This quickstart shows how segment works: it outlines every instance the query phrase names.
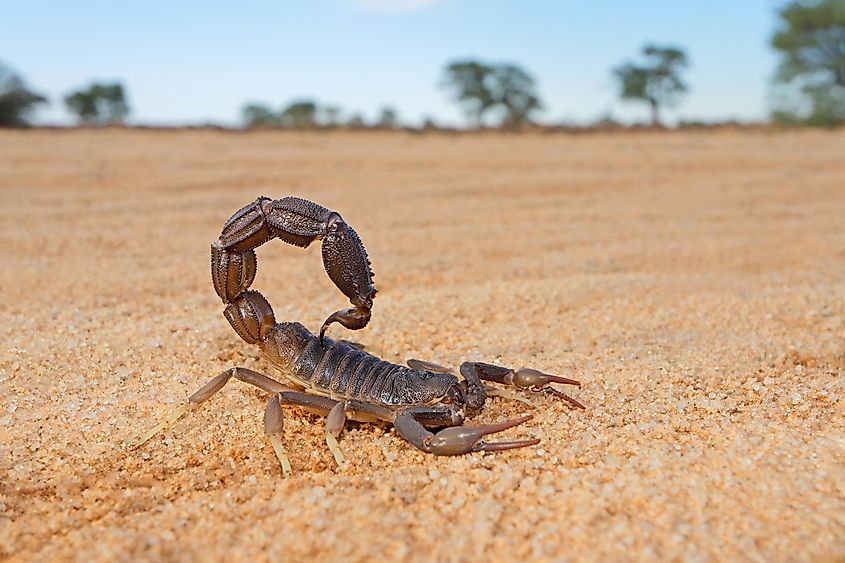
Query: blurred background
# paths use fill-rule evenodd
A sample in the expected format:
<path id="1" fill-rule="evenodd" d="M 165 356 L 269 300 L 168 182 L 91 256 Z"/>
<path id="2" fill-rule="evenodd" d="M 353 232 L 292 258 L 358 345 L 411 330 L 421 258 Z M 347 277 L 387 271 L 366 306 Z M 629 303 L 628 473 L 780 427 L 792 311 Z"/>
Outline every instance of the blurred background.
<path id="1" fill-rule="evenodd" d="M 167 2 L 123 3 L 46 1 L 6 3 L 0 45 L 0 125 L 17 127 L 124 124 L 146 126 L 411 128 L 542 127 L 686 126 L 729 122 L 834 125 L 845 120 L 845 0 L 723 0 L 680 2 L 669 0 L 617 1 L 394 0 L 322 0 L 311 2 Z"/>

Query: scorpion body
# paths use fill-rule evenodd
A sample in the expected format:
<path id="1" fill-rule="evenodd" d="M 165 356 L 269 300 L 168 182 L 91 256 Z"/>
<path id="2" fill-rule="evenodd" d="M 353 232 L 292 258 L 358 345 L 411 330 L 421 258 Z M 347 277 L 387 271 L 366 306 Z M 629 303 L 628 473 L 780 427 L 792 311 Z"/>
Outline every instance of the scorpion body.
<path id="1" fill-rule="evenodd" d="M 217 392 L 233 377 L 271 393 L 265 412 L 265 431 L 286 476 L 291 472 L 281 439 L 283 428 L 282 405 L 293 405 L 327 417 L 326 442 L 338 465 L 346 461 L 336 440 L 347 420 L 392 423 L 399 434 L 420 450 L 437 455 L 456 455 L 476 451 L 497 451 L 536 445 L 540 440 L 533 439 L 488 443 L 482 437 L 524 423 L 530 416 L 486 426 L 464 426 L 462 421 L 481 412 L 489 393 L 517 399 L 505 389 L 484 385 L 484 381 L 512 387 L 550 393 L 582 409 L 584 405 L 553 387 L 549 383 L 580 385 L 577 381 L 525 368 L 515 370 L 481 362 L 463 362 L 457 375 L 448 368 L 419 360 L 408 360 L 408 367 L 387 362 L 345 341 L 328 339 L 324 334 L 333 322 L 355 331 L 368 325 L 376 291 L 369 259 L 357 233 L 334 211 L 300 198 L 290 197 L 274 200 L 262 197 L 234 213 L 211 248 L 211 276 L 215 290 L 225 305 L 224 316 L 243 341 L 258 345 L 266 359 L 280 372 L 287 385 L 247 368 L 238 367 L 225 370 L 188 398 L 186 402 L 133 445 L 139 446 Z M 322 257 L 327 274 L 353 306 L 329 314 L 316 335 L 297 322 L 277 322 L 269 302 L 259 292 L 249 289 L 256 275 L 257 260 L 254 249 L 275 237 L 300 248 L 322 239 Z"/>
<path id="2" fill-rule="evenodd" d="M 445 397 L 451 385 L 455 384 L 455 377 L 449 374 L 419 371 L 382 360 L 343 341 L 334 341 L 327 338 L 322 341 L 299 323 L 280 323 L 272 336 L 261 343 L 262 351 L 290 382 L 320 396 L 349 400 L 356 400 L 388 407 L 431 404 Z"/>

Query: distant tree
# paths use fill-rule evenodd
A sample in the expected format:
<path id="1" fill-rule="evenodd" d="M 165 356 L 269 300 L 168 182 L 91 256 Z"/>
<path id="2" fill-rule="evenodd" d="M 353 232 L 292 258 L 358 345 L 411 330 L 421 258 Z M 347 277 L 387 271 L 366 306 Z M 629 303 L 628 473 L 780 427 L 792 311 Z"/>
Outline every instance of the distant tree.
<path id="1" fill-rule="evenodd" d="M 444 76 L 441 85 L 451 91 L 456 100 L 463 106 L 465 111 L 475 126 L 480 126 L 485 113 L 497 105 L 490 82 L 494 72 L 494 68 L 486 64 L 471 60 L 453 62 L 446 67 Z"/>
<path id="2" fill-rule="evenodd" d="M 299 100 L 291 103 L 281 112 L 279 120 L 283 127 L 300 129 L 316 127 L 317 122 L 317 103 L 311 100 Z"/>
<path id="3" fill-rule="evenodd" d="M 510 128 L 517 127 L 530 121 L 530 114 L 542 106 L 535 89 L 535 82 L 529 73 L 516 65 L 508 64 L 488 64 L 472 60 L 452 62 L 446 68 L 441 85 L 452 93 L 455 98 L 464 108 L 473 125 L 477 127 L 483 123 L 484 116 L 493 109 L 500 109 L 503 115 L 501 126 Z"/>
<path id="4" fill-rule="evenodd" d="M 267 105 L 255 103 L 249 103 L 242 110 L 242 118 L 245 125 L 250 128 L 257 127 L 271 127 L 279 125 L 279 116 L 271 109 Z"/>
<path id="5" fill-rule="evenodd" d="M 355 129 L 359 129 L 366 128 L 367 125 L 363 117 L 360 113 L 356 113 L 350 117 L 346 124 L 348 128 Z"/>
<path id="6" fill-rule="evenodd" d="M 426 130 L 434 130 L 438 128 L 438 126 L 436 122 L 432 116 L 425 116 L 423 120 L 422 128 Z"/>
<path id="7" fill-rule="evenodd" d="M 781 94 L 772 115 L 777 121 L 798 122 L 817 125 L 832 125 L 845 122 L 845 2 L 841 0 L 792 0 L 779 11 L 780 27 L 773 36 L 771 42 L 774 49 L 780 53 L 781 61 L 775 80 L 777 93 Z"/>
<path id="8" fill-rule="evenodd" d="M 122 123 L 129 113 L 129 109 L 124 89 L 121 83 L 106 84 L 93 83 L 86 89 L 78 90 L 67 95 L 64 100 L 67 108 L 78 117 L 81 123 L 100 125 Z"/>
<path id="9" fill-rule="evenodd" d="M 28 125 L 27 117 L 37 105 L 47 102 L 46 98 L 29 90 L 26 86 L 22 78 L 9 67 L 0 62 L 0 127 L 24 127 Z"/>
<path id="10" fill-rule="evenodd" d="M 688 88 L 679 75 L 689 64 L 688 57 L 680 47 L 646 45 L 642 50 L 643 60 L 642 64 L 627 62 L 615 68 L 613 73 L 619 82 L 621 98 L 628 100 L 638 100 L 648 103 L 651 110 L 652 125 L 661 126 L 660 107 L 673 107 Z"/>
<path id="11" fill-rule="evenodd" d="M 398 113 L 395 109 L 389 106 L 384 106 L 381 110 L 377 124 L 379 127 L 392 129 L 399 127 Z"/>
<path id="12" fill-rule="evenodd" d="M 513 65 L 499 65 L 494 68 L 494 99 L 503 106 L 505 113 L 502 123 L 503 128 L 516 128 L 530 122 L 530 114 L 541 107 L 540 101 L 535 91 L 535 81 L 525 70 Z"/>
<path id="13" fill-rule="evenodd" d="M 326 126 L 333 128 L 339 125 L 340 121 L 341 107 L 334 105 L 323 106 L 323 112 Z"/>
<path id="14" fill-rule="evenodd" d="M 591 127 L 603 129 L 609 129 L 622 127 L 622 125 L 615 117 L 610 109 L 608 109 L 598 116 L 598 118 L 589 126 Z"/>

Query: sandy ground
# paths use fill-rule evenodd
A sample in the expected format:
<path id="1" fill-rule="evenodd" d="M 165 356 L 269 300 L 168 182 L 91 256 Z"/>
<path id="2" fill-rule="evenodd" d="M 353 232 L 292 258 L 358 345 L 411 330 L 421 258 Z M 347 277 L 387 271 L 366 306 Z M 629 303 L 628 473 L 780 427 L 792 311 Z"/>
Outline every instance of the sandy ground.
<path id="1" fill-rule="evenodd" d="M 545 136 L 172 132 L 117 131 L 3 132 L 0 136 L 0 239 L 4 253 L 0 284 L 0 557 L 15 560 L 246 559 L 537 560 L 675 559 L 824 560 L 845 556 L 845 132 L 694 132 Z M 284 481 L 261 426 L 265 396 L 238 382 L 136 452 L 120 448 L 219 371 L 234 365 L 270 369 L 228 326 L 208 275 L 208 247 L 231 212 L 261 195 L 301 195 L 337 210 L 359 231 L 372 259 L 379 290 L 370 327 L 350 336 L 395 361 L 415 357 L 452 365 L 474 358 L 580 378 L 584 388 L 572 392 L 590 408 L 579 412 L 547 396 L 534 396 L 536 418 L 505 435 L 540 437 L 540 446 L 513 452 L 436 459 L 419 452 L 386 427 L 352 424 L 340 440 L 350 462 L 339 471 L 323 443 L 323 419 L 289 408 L 285 440 L 295 475 Z M 322 270 L 317 244 L 304 251 L 275 241 L 260 248 L 256 287 L 269 297 L 279 319 L 300 321 L 316 330 L 325 315 L 347 303 Z M 477 421 L 503 420 L 532 410 L 519 402 L 491 399 Z"/>

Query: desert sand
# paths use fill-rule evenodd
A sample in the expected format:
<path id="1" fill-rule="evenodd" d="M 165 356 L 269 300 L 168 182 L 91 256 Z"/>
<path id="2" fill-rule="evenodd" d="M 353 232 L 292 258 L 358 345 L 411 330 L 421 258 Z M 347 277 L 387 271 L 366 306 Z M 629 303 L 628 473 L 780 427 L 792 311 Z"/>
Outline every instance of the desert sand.
<path id="1" fill-rule="evenodd" d="M 13 560 L 456 560 L 825 560 L 845 557 L 845 132 L 735 130 L 566 135 L 138 131 L 114 130 L 0 132 L 0 239 L 4 253 L 0 282 L 0 556 Z M 323 419 L 289 407 L 284 441 L 295 473 L 285 480 L 263 432 L 264 393 L 234 381 L 214 398 L 136 451 L 121 448 L 217 373 L 236 364 L 273 374 L 256 349 L 240 340 L 227 323 L 209 277 L 209 247 L 232 212 L 259 196 L 303 196 L 340 212 L 362 237 L 373 263 L 378 293 L 369 327 L 353 333 L 335 325 L 329 334 L 363 343 L 393 362 L 415 357 L 455 367 L 467 359 L 534 368 L 581 380 L 583 388 L 567 390 L 589 407 L 584 412 L 546 395 L 528 395 L 535 406 L 493 397 L 475 421 L 482 424 L 533 412 L 535 418 L 503 436 L 540 438 L 540 446 L 510 452 L 439 458 L 420 453 L 388 427 L 352 423 L 340 437 L 348 462 L 339 470 L 324 443 Z M 256 287 L 268 297 L 279 320 L 297 320 L 316 331 L 326 315 L 348 303 L 323 272 L 318 243 L 304 250 L 273 241 L 259 248 Z"/>

